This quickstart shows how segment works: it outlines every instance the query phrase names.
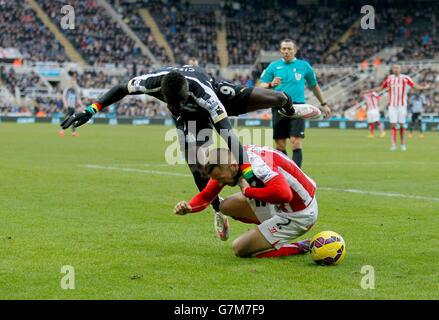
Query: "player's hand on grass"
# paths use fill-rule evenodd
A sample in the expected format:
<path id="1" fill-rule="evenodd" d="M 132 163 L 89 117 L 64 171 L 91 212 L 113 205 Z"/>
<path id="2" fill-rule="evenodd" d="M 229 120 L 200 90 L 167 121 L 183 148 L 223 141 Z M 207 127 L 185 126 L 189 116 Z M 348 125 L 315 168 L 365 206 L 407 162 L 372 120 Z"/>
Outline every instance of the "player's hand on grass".
<path id="1" fill-rule="evenodd" d="M 93 115 L 93 113 L 86 109 L 85 110 L 75 113 L 74 114 L 69 116 L 63 120 L 61 124 L 60 124 L 63 130 L 64 130 L 68 128 L 72 125 L 76 128 L 88 122 L 89 120 Z"/>
<path id="2" fill-rule="evenodd" d="M 178 215 L 184 215 L 191 212 L 192 211 L 192 207 L 185 201 L 180 201 L 174 208 L 174 213 Z"/>

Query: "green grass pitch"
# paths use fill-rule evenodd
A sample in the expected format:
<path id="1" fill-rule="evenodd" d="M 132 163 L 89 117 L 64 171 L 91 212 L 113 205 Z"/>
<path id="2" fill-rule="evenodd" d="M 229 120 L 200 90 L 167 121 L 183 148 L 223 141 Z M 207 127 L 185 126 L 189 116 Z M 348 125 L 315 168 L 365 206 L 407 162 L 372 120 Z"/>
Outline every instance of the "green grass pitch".
<path id="1" fill-rule="evenodd" d="M 231 220 L 231 237 L 226 243 L 216 239 L 213 227 L 213 215 L 211 210 L 181 217 L 173 214 L 172 209 L 177 201 L 190 199 L 197 191 L 186 165 L 167 166 L 163 155 L 170 142 L 163 141 L 168 126 L 126 126 L 89 125 L 79 128 L 80 137 L 72 137 L 69 130 L 63 138 L 58 135 L 58 127 L 50 124 L 19 125 L 2 122 L 0 129 L 0 299 L 425 299 L 439 299 L 438 238 L 439 220 L 439 132 L 426 132 L 424 140 L 416 136 L 407 140 L 408 151 L 389 152 L 390 138 L 366 139 L 366 130 L 308 129 L 304 145 L 304 171 L 315 180 L 321 189 L 317 191 L 319 217 L 315 226 L 300 239 L 309 238 L 323 230 L 337 231 L 345 238 L 348 254 L 339 266 L 322 267 L 315 265 L 309 255 L 259 259 L 238 258 L 233 255 L 231 244 L 234 239 L 253 226 Z M 75 289 L 61 289 L 61 268 L 66 265 L 74 267 Z M 374 267 L 375 289 L 362 289 L 362 269 L 366 264 Z M 238 191 L 230 188 L 222 193 L 227 195 Z M 165 175 L 156 172 L 174 172 L 182 175 Z M 85 165 L 97 165 L 103 168 L 92 168 Z"/>

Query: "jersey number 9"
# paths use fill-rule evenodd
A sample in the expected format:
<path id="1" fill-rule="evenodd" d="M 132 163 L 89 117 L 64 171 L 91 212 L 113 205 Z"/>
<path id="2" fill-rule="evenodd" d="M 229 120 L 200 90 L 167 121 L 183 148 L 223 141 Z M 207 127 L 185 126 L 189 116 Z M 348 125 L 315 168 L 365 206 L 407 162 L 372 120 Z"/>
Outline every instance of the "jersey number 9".
<path id="1" fill-rule="evenodd" d="M 229 86 L 225 85 L 226 86 L 221 86 L 220 91 L 222 94 L 227 96 L 231 96 L 231 97 L 236 95 L 236 93 L 234 89 L 235 88 L 233 88 Z"/>

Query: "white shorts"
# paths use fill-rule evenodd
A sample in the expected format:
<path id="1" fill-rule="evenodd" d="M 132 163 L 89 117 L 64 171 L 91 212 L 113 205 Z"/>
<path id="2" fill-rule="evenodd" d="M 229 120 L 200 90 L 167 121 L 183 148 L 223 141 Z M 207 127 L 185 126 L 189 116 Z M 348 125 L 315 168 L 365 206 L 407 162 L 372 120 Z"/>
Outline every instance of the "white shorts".
<path id="1" fill-rule="evenodd" d="M 380 120 L 380 114 L 378 109 L 374 109 L 367 112 L 367 121 L 368 123 L 372 123 L 379 122 Z"/>
<path id="2" fill-rule="evenodd" d="M 407 107 L 395 107 L 389 106 L 389 122 L 392 123 L 398 123 L 405 124 L 406 122 L 407 111 Z"/>
<path id="3" fill-rule="evenodd" d="M 278 249 L 298 237 L 306 233 L 316 222 L 318 214 L 317 200 L 314 198 L 308 207 L 303 210 L 295 212 L 283 212 L 277 205 L 267 204 L 264 206 L 256 206 L 256 201 L 253 199 L 247 199 L 250 205 L 261 223 L 258 228 L 270 244 L 276 249 Z"/>

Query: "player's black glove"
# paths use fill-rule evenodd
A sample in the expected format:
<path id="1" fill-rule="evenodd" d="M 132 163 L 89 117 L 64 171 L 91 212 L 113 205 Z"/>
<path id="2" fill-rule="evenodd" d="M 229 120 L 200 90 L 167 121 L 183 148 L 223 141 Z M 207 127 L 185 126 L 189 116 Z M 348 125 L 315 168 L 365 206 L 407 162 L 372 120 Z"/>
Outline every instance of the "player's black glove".
<path id="1" fill-rule="evenodd" d="M 64 130 L 68 128 L 72 125 L 76 128 L 86 123 L 93 115 L 91 112 L 86 109 L 85 110 L 75 113 L 65 118 L 60 125 L 62 128 Z"/>

